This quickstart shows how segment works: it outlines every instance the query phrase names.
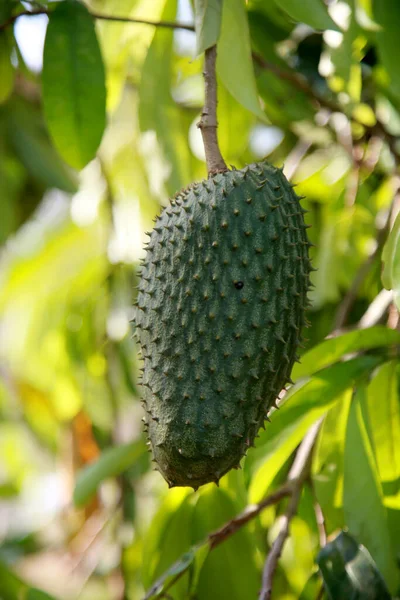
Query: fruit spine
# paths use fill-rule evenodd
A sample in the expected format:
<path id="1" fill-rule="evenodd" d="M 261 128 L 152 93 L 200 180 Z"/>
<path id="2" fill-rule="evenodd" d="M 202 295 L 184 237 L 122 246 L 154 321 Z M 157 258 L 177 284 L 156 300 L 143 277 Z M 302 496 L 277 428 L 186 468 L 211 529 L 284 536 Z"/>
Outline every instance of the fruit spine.
<path id="1" fill-rule="evenodd" d="M 221 476 L 239 463 L 256 436 L 277 396 L 289 379 L 304 322 L 311 266 L 308 255 L 309 243 L 299 198 L 280 170 L 264 162 L 217 174 L 178 193 L 170 205 L 162 211 L 151 234 L 141 272 L 135 321 L 136 331 L 144 362 L 142 382 L 145 423 L 154 457 L 160 471 L 170 486 L 190 486 L 194 488 L 211 481 L 218 482 Z"/>

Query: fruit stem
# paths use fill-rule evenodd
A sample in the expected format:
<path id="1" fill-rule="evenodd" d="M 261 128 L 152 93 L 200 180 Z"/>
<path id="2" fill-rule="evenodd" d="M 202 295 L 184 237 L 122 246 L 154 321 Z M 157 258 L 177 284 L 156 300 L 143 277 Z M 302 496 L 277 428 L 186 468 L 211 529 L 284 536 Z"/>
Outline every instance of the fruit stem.
<path id="1" fill-rule="evenodd" d="M 217 50 L 215 45 L 205 50 L 205 58 L 203 75 L 205 84 L 205 101 L 200 120 L 197 125 L 201 132 L 205 151 L 207 168 L 209 176 L 219 172 L 226 172 L 228 169 L 219 149 L 217 133 L 217 93 L 216 70 L 215 70 Z"/>

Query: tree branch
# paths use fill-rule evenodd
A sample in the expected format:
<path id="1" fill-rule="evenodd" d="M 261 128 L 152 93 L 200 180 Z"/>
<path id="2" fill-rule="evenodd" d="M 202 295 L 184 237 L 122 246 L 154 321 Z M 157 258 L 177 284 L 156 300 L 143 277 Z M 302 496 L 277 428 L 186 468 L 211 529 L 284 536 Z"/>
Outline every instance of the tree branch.
<path id="1" fill-rule="evenodd" d="M 322 107 L 326 108 L 333 112 L 341 112 L 345 114 L 344 108 L 339 104 L 326 96 L 319 93 L 309 84 L 306 78 L 292 70 L 282 68 L 266 60 L 256 52 L 252 52 L 253 61 L 262 68 L 271 72 L 281 79 L 289 82 L 300 91 L 301 91 Z M 352 121 L 360 123 L 370 135 L 374 135 L 386 141 L 393 155 L 400 163 L 400 153 L 397 147 L 397 137 L 386 130 L 384 126 L 378 121 L 374 126 L 367 126 L 355 117 L 351 116 Z"/>
<path id="2" fill-rule="evenodd" d="M 203 73 L 205 85 L 205 102 L 198 126 L 202 135 L 205 151 L 207 168 L 209 176 L 219 172 L 226 172 L 228 169 L 219 149 L 217 134 L 217 86 L 215 69 L 217 52 L 215 45 L 205 51 L 205 60 Z"/>
<path id="3" fill-rule="evenodd" d="M 175 29 L 181 29 L 194 32 L 195 30 L 193 25 L 185 24 L 179 22 L 161 21 L 152 21 L 131 17 L 125 17 L 103 14 L 89 11 L 93 18 L 99 20 L 103 20 L 112 22 L 144 24 L 156 27 L 161 27 Z M 45 15 L 49 16 L 53 10 L 41 9 L 29 11 L 29 10 L 22 11 L 17 14 L 12 16 L 2 23 L 0 25 L 0 31 L 4 30 L 15 22 L 20 16 L 32 16 Z"/>
<path id="4" fill-rule="evenodd" d="M 314 445 L 322 423 L 322 418 L 309 429 L 298 450 L 292 467 L 289 473 L 288 479 L 288 483 L 292 483 L 292 494 L 285 514 L 282 516 L 281 527 L 277 537 L 274 542 L 268 555 L 264 567 L 262 581 L 262 588 L 259 596 L 259 600 L 270 600 L 272 592 L 272 587 L 273 579 L 284 544 L 289 534 L 289 529 L 291 520 L 296 513 L 300 499 L 303 485 L 310 473 L 311 462 Z"/>
<path id="5" fill-rule="evenodd" d="M 235 517 L 219 529 L 209 534 L 208 539 L 210 543 L 210 549 L 213 549 L 239 530 L 243 526 L 262 512 L 264 509 L 277 503 L 284 498 L 292 494 L 293 483 L 288 482 L 260 502 L 261 503 L 247 506 L 244 511 Z"/>

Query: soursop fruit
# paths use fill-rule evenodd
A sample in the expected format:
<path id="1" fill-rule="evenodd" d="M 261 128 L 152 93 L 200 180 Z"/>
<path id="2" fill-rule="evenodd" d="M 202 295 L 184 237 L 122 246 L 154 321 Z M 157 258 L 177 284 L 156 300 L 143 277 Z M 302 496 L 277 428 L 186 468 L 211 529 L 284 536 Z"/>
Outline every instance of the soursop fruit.
<path id="1" fill-rule="evenodd" d="M 277 396 L 289 379 L 302 329 L 311 267 L 308 255 L 309 245 L 302 209 L 297 196 L 280 169 L 263 162 L 215 175 L 180 192 L 158 217 L 150 237 L 141 271 L 135 319 L 136 332 L 144 361 L 142 381 L 146 426 L 155 462 L 169 486 L 199 486 L 211 481 L 218 482 L 221 476 L 239 463 L 256 436 Z"/>

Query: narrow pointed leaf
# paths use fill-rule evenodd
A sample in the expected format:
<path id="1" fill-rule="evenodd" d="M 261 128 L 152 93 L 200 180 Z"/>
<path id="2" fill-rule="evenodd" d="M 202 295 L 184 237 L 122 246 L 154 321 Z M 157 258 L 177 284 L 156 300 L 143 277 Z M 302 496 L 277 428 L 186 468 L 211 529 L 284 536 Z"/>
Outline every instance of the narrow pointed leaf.
<path id="1" fill-rule="evenodd" d="M 394 291 L 394 298 L 398 307 L 400 307 L 400 214 L 398 214 L 392 229 L 387 240 L 382 253 L 382 262 L 383 266 L 382 275 L 382 283 L 386 289 Z"/>
<path id="2" fill-rule="evenodd" d="M 323 30 L 327 29 L 339 31 L 340 30 L 330 16 L 324 3 L 323 0 L 275 0 L 275 3 L 291 17 L 295 21 L 306 24 L 315 29 L 319 30 Z"/>
<path id="3" fill-rule="evenodd" d="M 196 55 L 199 55 L 209 48 L 217 43 L 220 34 L 222 11 L 222 0 L 195 0 L 195 19 L 196 41 Z"/>
<path id="4" fill-rule="evenodd" d="M 148 600 L 163 597 L 167 594 L 167 592 L 184 573 L 189 570 L 191 579 L 195 582 L 198 578 L 198 574 L 208 554 L 209 548 L 208 542 L 206 542 L 192 547 L 190 550 L 183 555 L 153 584 L 146 594 L 144 600 Z"/>
<path id="5" fill-rule="evenodd" d="M 356 393 L 351 404 L 349 415 L 346 438 L 344 460 L 344 504 L 345 520 L 351 534 L 355 536 L 359 542 L 363 543 L 371 554 L 389 587 L 393 588 L 398 582 L 397 569 L 392 552 L 387 519 L 387 512 L 383 502 L 383 495 L 372 447 L 371 446 L 363 416 L 362 405 L 366 399 L 366 387 L 360 387 Z"/>
<path id="6" fill-rule="evenodd" d="M 249 493 L 252 502 L 257 502 L 264 496 L 273 479 L 305 434 L 308 428 L 327 412 L 334 403 L 342 398 L 347 389 L 360 377 L 380 362 L 372 357 L 361 357 L 356 359 L 327 368 L 308 380 L 301 382 L 293 387 L 285 397 L 279 411 L 275 411 L 271 416 L 271 423 L 267 426 L 266 431 L 260 434 L 256 448 L 248 455 L 244 468 L 253 475 Z"/>
<path id="7" fill-rule="evenodd" d="M 335 337 L 323 341 L 304 354 L 301 358 L 301 362 L 295 365 L 292 372 L 292 378 L 297 379 L 308 376 L 329 365 L 339 361 L 345 355 L 362 350 L 366 350 L 400 343 L 400 333 L 382 326 L 376 326 L 362 330 L 357 330 Z"/>
<path id="8" fill-rule="evenodd" d="M 78 476 L 74 492 L 74 502 L 76 506 L 83 506 L 92 498 L 101 482 L 108 478 L 117 476 L 126 470 L 131 466 L 143 455 L 145 448 L 141 442 L 136 442 L 119 446 L 105 450 L 96 462 L 90 464 L 81 471 Z"/>
<path id="9" fill-rule="evenodd" d="M 265 121 L 265 116 L 260 106 L 254 73 L 251 51 L 249 29 L 246 11 L 243 0 L 231 0 L 223 3 L 221 32 L 217 52 L 217 72 L 223 83 L 232 96 L 242 105 L 261 119 Z"/>
<path id="10" fill-rule="evenodd" d="M 173 52 L 173 30 L 158 28 L 155 33 L 143 66 L 139 91 L 139 120 L 141 132 L 155 132 L 156 142 L 169 175 L 167 182 L 167 190 L 170 195 L 175 194 L 177 190 L 188 184 L 191 178 L 190 161 L 190 153 L 187 141 L 187 132 L 185 131 L 181 112 L 173 100 L 171 94 L 171 76 Z M 167 0 L 161 19 L 171 21 L 175 19 L 176 13 L 176 0 Z"/>
<path id="11" fill-rule="evenodd" d="M 396 482 L 400 477 L 400 406 L 398 394 L 397 360 L 386 363 L 379 368 L 368 387 L 367 396 L 368 412 L 371 440 L 376 458 L 380 479 L 384 482 Z"/>
<path id="12" fill-rule="evenodd" d="M 48 127 L 56 147 L 66 162 L 78 169 L 83 168 L 95 155 L 101 140 L 105 125 L 106 92 L 104 67 L 93 20 L 85 6 L 76 0 L 65 0 L 60 2 L 50 16 L 45 40 L 42 75 L 44 111 Z"/>

